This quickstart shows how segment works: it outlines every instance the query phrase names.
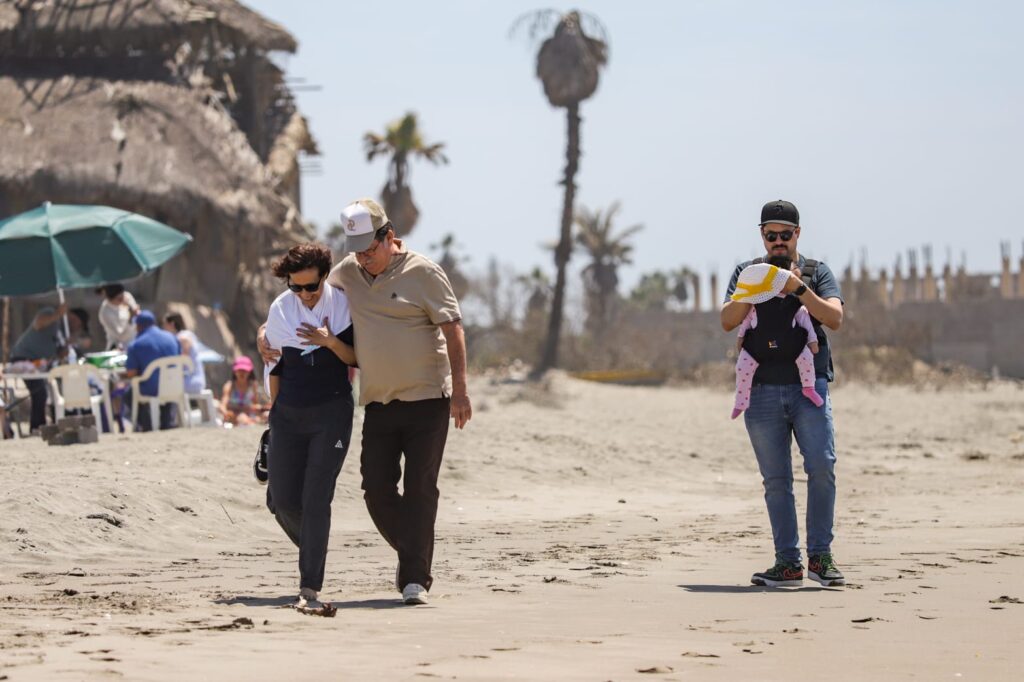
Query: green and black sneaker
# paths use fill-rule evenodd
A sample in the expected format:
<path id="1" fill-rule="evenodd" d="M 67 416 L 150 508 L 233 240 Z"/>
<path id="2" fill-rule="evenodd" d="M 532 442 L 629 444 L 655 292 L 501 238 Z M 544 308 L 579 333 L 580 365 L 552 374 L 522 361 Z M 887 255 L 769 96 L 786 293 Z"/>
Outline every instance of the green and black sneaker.
<path id="1" fill-rule="evenodd" d="M 822 553 L 824 554 L 810 555 L 808 559 L 808 577 L 826 587 L 845 585 L 845 579 L 843 575 L 836 566 L 831 553 Z"/>
<path id="2" fill-rule="evenodd" d="M 803 577 L 803 566 L 798 563 L 788 563 L 778 560 L 776 564 L 766 571 L 753 574 L 750 581 L 755 585 L 774 587 L 798 587 L 802 585 Z"/>

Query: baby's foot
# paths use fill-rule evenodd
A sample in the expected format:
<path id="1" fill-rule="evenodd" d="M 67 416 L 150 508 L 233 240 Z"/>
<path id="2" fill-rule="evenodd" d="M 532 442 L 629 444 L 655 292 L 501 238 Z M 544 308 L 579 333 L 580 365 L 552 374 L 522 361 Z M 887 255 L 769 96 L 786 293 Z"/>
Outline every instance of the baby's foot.
<path id="1" fill-rule="evenodd" d="M 816 407 L 820 407 L 824 404 L 823 400 L 813 387 L 806 387 L 802 389 L 802 394 L 810 400 Z"/>

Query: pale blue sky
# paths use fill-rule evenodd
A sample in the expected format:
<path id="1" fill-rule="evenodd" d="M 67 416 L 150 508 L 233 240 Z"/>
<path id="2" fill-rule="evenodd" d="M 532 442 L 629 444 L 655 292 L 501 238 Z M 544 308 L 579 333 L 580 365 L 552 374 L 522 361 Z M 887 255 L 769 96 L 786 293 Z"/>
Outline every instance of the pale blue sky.
<path id="1" fill-rule="evenodd" d="M 1020 209 L 1024 179 L 1024 40 L 1024 2 L 936 0 L 802 1 L 711 0 L 668 2 L 598 0 L 554 9 L 580 8 L 601 18 L 611 37 L 611 59 L 595 96 L 584 103 L 578 202 L 591 208 L 622 201 L 621 227 L 643 222 L 646 227 L 636 238 L 635 265 L 623 271 L 624 285 L 632 285 L 643 271 L 688 266 L 725 275 L 735 262 L 760 252 L 756 224 L 761 204 L 776 198 L 788 198 L 800 207 L 804 229 L 800 251 L 829 261 L 837 271 L 865 247 L 871 266 L 891 265 L 897 253 L 931 242 L 939 265 L 950 247 L 957 262 L 965 249 L 969 268 L 996 269 L 1000 240 L 1011 240 L 1015 262 L 1021 253 Z M 415 163 L 411 181 L 422 216 L 409 244 L 422 252 L 448 232 L 455 233 L 473 267 L 482 268 L 492 254 L 522 270 L 538 265 L 554 269 L 540 243 L 553 240 L 558 231 L 565 138 L 565 112 L 548 106 L 534 72 L 535 47 L 507 35 L 516 16 L 545 5 L 521 1 L 493 2 L 464 0 L 345 2 L 250 0 L 248 4 L 287 27 L 301 43 L 298 54 L 281 60 L 289 75 L 323 87 L 297 96 L 323 151 L 323 175 L 304 178 L 304 214 L 323 227 L 350 199 L 378 192 L 386 174 L 384 160 L 366 164 L 360 137 L 411 110 L 418 112 L 428 141 L 446 141 L 450 166 Z"/>

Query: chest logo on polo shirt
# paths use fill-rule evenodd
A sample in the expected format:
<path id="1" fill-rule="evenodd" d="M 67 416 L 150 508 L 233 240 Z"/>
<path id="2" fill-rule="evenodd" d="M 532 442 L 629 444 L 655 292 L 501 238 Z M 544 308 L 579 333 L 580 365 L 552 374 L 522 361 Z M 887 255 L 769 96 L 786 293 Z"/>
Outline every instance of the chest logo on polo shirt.
<path id="1" fill-rule="evenodd" d="M 768 348 L 771 349 L 778 349 L 778 344 L 776 340 L 769 340 L 768 343 Z"/>

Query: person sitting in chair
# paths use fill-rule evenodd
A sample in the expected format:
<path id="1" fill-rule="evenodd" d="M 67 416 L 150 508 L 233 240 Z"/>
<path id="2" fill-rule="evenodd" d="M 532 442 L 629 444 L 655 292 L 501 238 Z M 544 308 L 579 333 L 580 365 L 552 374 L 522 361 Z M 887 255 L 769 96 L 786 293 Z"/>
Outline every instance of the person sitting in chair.
<path id="1" fill-rule="evenodd" d="M 174 335 L 158 327 L 153 313 L 144 309 L 135 317 L 136 339 L 128 344 L 125 377 L 131 378 L 142 375 L 151 363 L 161 358 L 180 355 L 181 351 L 180 344 Z M 173 404 L 160 405 L 160 430 L 173 428 L 176 410 Z M 140 385 L 140 393 L 145 396 L 157 396 L 159 387 L 159 370 Z M 140 431 L 148 431 L 153 429 L 148 409 L 143 409 L 138 411 L 138 422 L 134 427 Z M 135 398 L 129 389 L 126 402 L 130 406 Z"/>

